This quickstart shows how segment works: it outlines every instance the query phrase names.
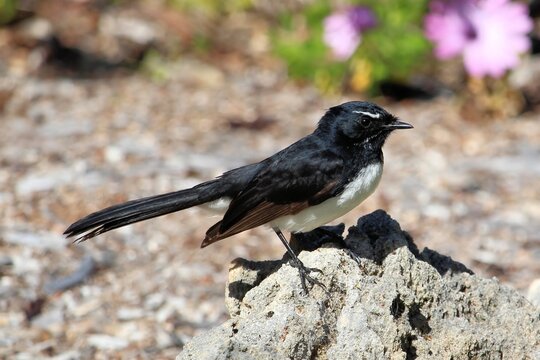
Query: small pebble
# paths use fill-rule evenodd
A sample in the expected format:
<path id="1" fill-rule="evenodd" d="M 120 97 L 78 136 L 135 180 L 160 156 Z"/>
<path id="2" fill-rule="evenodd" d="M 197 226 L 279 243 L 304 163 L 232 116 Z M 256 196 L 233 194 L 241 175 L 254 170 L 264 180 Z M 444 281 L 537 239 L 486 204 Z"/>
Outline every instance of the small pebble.
<path id="1" fill-rule="evenodd" d="M 99 349 L 106 350 L 120 350 L 125 348 L 130 344 L 127 340 L 120 338 L 104 334 L 96 334 L 94 335 L 90 335 L 87 340 L 88 345 L 93 346 Z"/>

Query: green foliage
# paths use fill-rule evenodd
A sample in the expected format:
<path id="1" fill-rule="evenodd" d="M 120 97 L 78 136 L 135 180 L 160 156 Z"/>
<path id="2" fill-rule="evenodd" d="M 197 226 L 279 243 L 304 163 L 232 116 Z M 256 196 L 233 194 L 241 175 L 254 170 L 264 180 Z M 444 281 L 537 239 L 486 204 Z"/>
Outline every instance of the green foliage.
<path id="1" fill-rule="evenodd" d="M 412 71 L 419 68 L 422 60 L 430 48 L 429 43 L 423 34 L 422 23 L 427 7 L 427 0 L 412 1 L 406 0 L 368 0 L 362 2 L 373 9 L 377 16 L 379 25 L 371 31 L 365 32 L 362 43 L 357 52 L 356 56 L 367 60 L 372 66 L 373 71 L 372 78 L 375 83 L 385 79 L 406 79 Z"/>
<path id="2" fill-rule="evenodd" d="M 163 81 L 169 78 L 170 74 L 169 64 L 159 52 L 155 50 L 149 50 L 145 55 L 141 63 L 140 69 L 148 76 L 155 81 Z"/>
<path id="3" fill-rule="evenodd" d="M 16 14 L 18 1 L 16 0 L 0 0 L 0 25 L 5 24 L 12 20 Z"/>
<path id="4" fill-rule="evenodd" d="M 211 40 L 205 34 L 197 33 L 199 34 L 195 34 L 192 40 L 192 47 L 194 51 L 200 54 L 203 54 L 208 53 L 212 45 Z"/>
<path id="5" fill-rule="evenodd" d="M 327 1 L 320 1 L 308 7 L 300 14 L 284 14 L 280 16 L 278 28 L 273 32 L 272 37 L 274 52 L 287 62 L 289 74 L 292 78 L 306 80 L 315 83 L 326 92 L 332 92 L 337 89 L 336 83 L 344 78 L 347 68 L 345 64 L 332 61 L 327 46 L 322 42 L 324 18 L 332 11 Z"/>
<path id="6" fill-rule="evenodd" d="M 345 83 L 356 90 L 374 90 L 380 81 L 388 79 L 406 79 L 411 73 L 422 65 L 422 59 L 429 49 L 429 44 L 423 35 L 422 22 L 427 6 L 427 0 L 374 0 L 352 1 L 351 5 L 369 6 L 376 15 L 378 25 L 362 34 L 362 42 L 353 56 L 345 63 L 333 59 L 329 48 L 323 42 L 323 21 L 333 10 L 330 0 L 318 0 L 298 14 L 283 14 L 280 18 L 279 28 L 273 32 L 272 40 L 275 53 L 287 63 L 290 76 L 294 78 L 313 82 L 324 91 L 329 92 L 341 91 Z"/>

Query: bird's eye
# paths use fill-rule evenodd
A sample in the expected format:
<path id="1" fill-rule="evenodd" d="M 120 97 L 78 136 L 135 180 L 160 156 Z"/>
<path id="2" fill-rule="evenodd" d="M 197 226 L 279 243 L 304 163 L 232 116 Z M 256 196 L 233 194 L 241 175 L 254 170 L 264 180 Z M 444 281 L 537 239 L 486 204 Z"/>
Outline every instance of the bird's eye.
<path id="1" fill-rule="evenodd" d="M 367 118 L 366 119 L 365 117 L 361 119 L 361 124 L 364 128 L 368 128 L 370 126 L 371 122 L 371 120 Z"/>

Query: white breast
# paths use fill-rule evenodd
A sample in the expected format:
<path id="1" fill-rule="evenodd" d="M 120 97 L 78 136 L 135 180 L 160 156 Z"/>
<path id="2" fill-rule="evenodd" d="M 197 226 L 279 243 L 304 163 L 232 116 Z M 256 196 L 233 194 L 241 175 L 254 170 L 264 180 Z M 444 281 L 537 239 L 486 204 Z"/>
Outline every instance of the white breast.
<path id="1" fill-rule="evenodd" d="M 278 218 L 272 222 L 271 226 L 276 226 L 283 230 L 288 230 L 294 232 L 302 232 L 309 231 L 334 220 L 339 217 L 347 213 L 357 206 L 373 193 L 380 181 L 382 174 L 383 167 L 382 163 L 378 163 L 369 165 L 360 170 L 354 179 L 348 184 L 340 195 L 334 198 L 331 198 L 317 205 L 308 208 L 294 215 L 290 215 Z"/>

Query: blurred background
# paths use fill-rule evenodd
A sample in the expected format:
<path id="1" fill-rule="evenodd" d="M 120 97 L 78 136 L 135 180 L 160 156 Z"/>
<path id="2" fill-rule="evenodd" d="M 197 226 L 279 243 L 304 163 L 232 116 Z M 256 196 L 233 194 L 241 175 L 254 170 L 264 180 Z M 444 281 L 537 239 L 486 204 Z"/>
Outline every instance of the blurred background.
<path id="1" fill-rule="evenodd" d="M 268 228 L 253 229 L 205 249 L 198 249 L 206 230 L 218 219 L 203 210 L 192 209 L 114 231 L 77 246 L 60 236 L 67 226 L 84 215 L 121 201 L 185 188 L 214 177 L 231 168 L 262 159 L 312 131 L 326 108 L 348 100 L 372 100 L 415 126 L 414 130 L 392 134 L 385 148 L 385 175 L 375 195 L 341 220 L 352 226 L 359 216 L 383 207 L 411 234 L 420 248 L 428 247 L 462 262 L 480 276 L 496 278 L 540 303 L 540 41 L 540 2 L 500 0 L 357 0 L 295 0 L 276 2 L 253 0 L 0 0 L 0 305 L 0 357 L 17 359 L 172 358 L 193 335 L 222 323 L 227 317 L 223 297 L 228 265 L 236 257 L 263 260 L 280 258 L 285 250 Z"/>

